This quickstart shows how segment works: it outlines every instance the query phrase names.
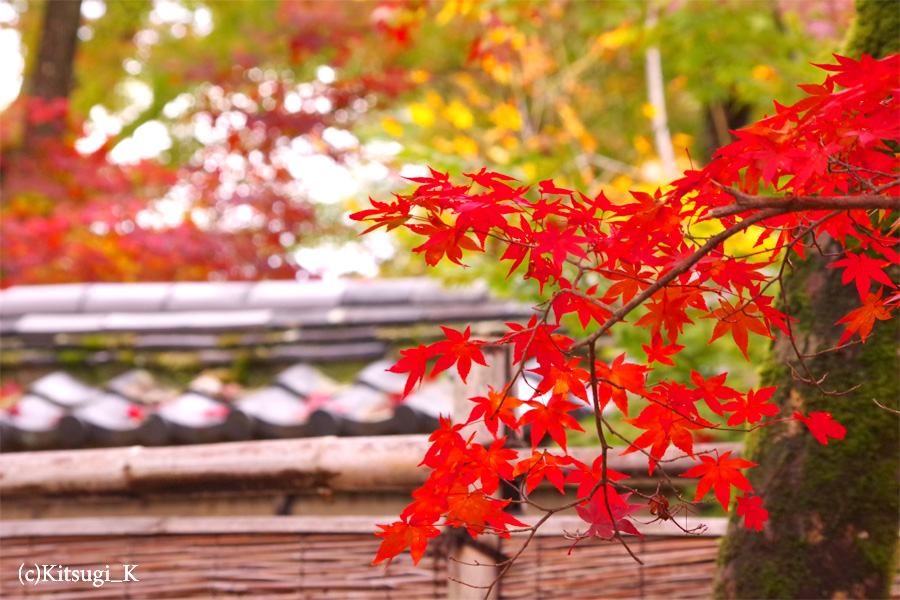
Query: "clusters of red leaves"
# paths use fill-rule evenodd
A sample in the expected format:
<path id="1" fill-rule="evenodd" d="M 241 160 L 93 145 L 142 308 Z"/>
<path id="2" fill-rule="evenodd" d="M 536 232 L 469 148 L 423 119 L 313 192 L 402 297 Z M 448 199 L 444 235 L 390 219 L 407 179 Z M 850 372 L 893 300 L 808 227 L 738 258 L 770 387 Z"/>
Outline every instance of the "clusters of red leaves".
<path id="1" fill-rule="evenodd" d="M 629 494 L 642 496 L 603 463 L 606 453 L 589 466 L 566 453 L 567 430 L 580 428 L 570 413 L 581 403 L 593 406 L 599 425 L 607 426 L 600 412 L 611 402 L 627 416 L 629 397 L 643 397 L 651 403 L 629 422 L 644 431 L 625 452 L 645 452 L 651 474 L 671 444 L 699 463 L 682 475 L 699 478 L 695 501 L 712 492 L 727 511 L 735 488 L 753 492 L 741 470 L 756 465 L 727 453 L 694 456 L 695 431 L 723 426 L 700 418 L 696 404 L 702 401 L 729 426 L 759 427 L 779 421 L 771 387 L 743 393 L 725 385 L 726 373 L 706 379 L 692 370 L 690 382 L 648 381 L 649 363 L 676 364 L 684 327 L 699 317 L 717 320 L 712 339 L 729 334 L 746 357 L 749 334 L 772 337 L 775 328 L 790 336 L 789 317 L 773 307 L 771 267 L 794 251 L 802 257 L 817 237 L 827 234 L 840 242 L 845 258 L 831 266 L 845 268 L 844 282 L 856 284 L 864 304 L 839 322 L 849 322 L 844 339 L 858 332 L 864 343 L 875 319 L 886 319 L 897 306 L 900 295 L 881 298 L 885 286 L 897 288 L 884 269 L 900 262 L 893 238 L 881 227 L 891 211 L 871 207 L 897 209 L 900 59 L 897 55 L 878 61 L 864 55 L 860 61 L 839 57 L 824 85 L 803 86 L 809 97 L 736 133 L 739 140 L 721 149 L 707 168 L 688 172 L 665 193 L 632 192 L 633 201 L 615 204 L 601 194 L 593 198 L 544 180 L 535 192 L 507 176 L 485 171 L 466 175 L 470 182 L 456 185 L 442 172 L 418 179 L 415 192 L 357 213 L 352 218 L 373 223 L 370 229 L 405 227 L 427 240 L 417 249 L 431 266 L 445 259 L 460 264 L 465 251 L 483 251 L 489 236 L 506 245 L 501 259 L 552 292 L 527 325 L 508 324 L 509 331 L 492 345 L 511 345 L 520 377 L 528 361 L 541 378 L 532 398 L 513 398 L 508 388 L 477 398 L 468 423 L 443 421 L 422 464 L 434 471 L 396 524 L 382 527 L 385 540 L 374 562 L 390 559 L 409 546 L 417 561 L 438 526 L 465 526 L 473 536 L 488 532 L 508 536 L 510 527 L 523 525 L 503 511 L 509 501 L 496 498 L 499 482 L 521 476 L 523 499 L 544 478 L 561 491 L 566 484 L 578 485 L 577 511 L 590 526 L 589 534 L 609 538 L 637 532 L 627 517 L 634 507 L 626 502 Z M 432 375 L 455 364 L 463 379 L 488 343 L 446 328 L 447 340 L 407 351 L 392 371 L 409 374 L 407 392 L 426 375 L 428 361 L 438 357 Z M 647 311 L 633 326 L 651 330 L 646 363 L 626 362 L 624 353 L 609 363 L 593 359 L 595 341 L 641 304 Z M 826 413 L 795 414 L 820 442 L 844 437 L 845 430 Z M 725 253 L 722 242 L 756 224 L 763 225 L 758 251 L 742 256 Z M 503 448 L 500 423 L 514 433 L 531 424 L 531 458 Z M 736 500 L 747 527 L 761 529 L 767 517 L 761 498 L 745 495 Z M 560 318 L 571 312 L 594 331 L 579 341 L 559 333 Z M 488 449 L 463 435 L 466 426 L 482 420 L 496 440 Z M 722 232 L 705 240 L 692 235 L 693 223 L 714 221 Z M 561 446 L 562 454 L 536 448 L 546 431 Z M 782 195 L 771 199 L 758 195 L 762 188 Z M 652 509 L 659 499 L 646 497 Z"/>
<path id="2" fill-rule="evenodd" d="M 219 178 L 200 167 L 195 178 L 152 160 L 122 165 L 109 162 L 109 144 L 90 154 L 80 154 L 74 145 L 82 126 L 69 117 L 65 100 L 47 101 L 24 97 L 2 115 L 7 137 L 34 124 L 50 123 L 52 130 L 46 135 L 39 131 L 28 140 L 8 140 L 0 157 L 3 179 L 3 197 L 0 206 L 0 285 L 94 281 L 155 281 L 223 279 L 293 278 L 297 268 L 285 261 L 270 264 L 269 257 L 285 253 L 278 232 L 261 226 L 229 228 L 194 220 L 192 210 L 219 215 L 229 212 L 226 205 L 238 206 L 237 197 L 231 203 L 215 193 Z M 294 202 L 270 186 L 257 186 L 248 202 L 255 213 L 266 214 L 268 219 L 296 223 L 298 228 L 313 219 L 312 207 L 306 202 Z M 146 222 L 155 201 L 163 198 L 177 185 L 191 185 L 196 199 L 187 209 L 181 222 L 154 226 Z"/>
<path id="3" fill-rule="evenodd" d="M 294 278 L 299 269 L 290 255 L 294 244 L 310 235 L 346 232 L 341 224 L 318 222 L 302 181 L 292 175 L 284 158 L 286 145 L 300 137 L 312 151 L 342 161 L 347 153 L 328 144 L 323 137 L 327 128 L 351 129 L 373 101 L 383 104 L 414 84 L 394 59 L 403 47 L 394 41 L 416 27 L 404 6 L 382 1 L 361 7 L 348 3 L 282 2 L 275 9 L 275 23 L 261 30 L 253 21 L 240 26 L 241 35 L 251 42 L 237 45 L 230 56 L 221 57 L 221 48 L 201 45 L 196 60 L 176 63 L 166 77 L 192 95 L 192 106 L 175 123 L 189 128 L 200 122 L 216 133 L 215 140 L 197 149 L 184 164 L 169 165 L 150 159 L 131 164 L 115 164 L 109 161 L 112 141 L 88 155 L 76 151 L 75 142 L 83 133 L 83 123 L 69 111 L 68 100 L 21 97 L 0 116 L 2 195 L 0 202 L 0 286 L 89 281 L 253 280 Z M 377 44 L 379 61 L 364 72 L 326 84 L 320 81 L 306 82 L 301 109 L 291 106 L 299 86 L 293 79 L 260 68 L 286 52 L 283 60 L 300 64 L 335 47 L 329 64 L 339 66 Z M 166 222 L 149 216 L 168 194 L 178 199 L 169 203 Z"/>

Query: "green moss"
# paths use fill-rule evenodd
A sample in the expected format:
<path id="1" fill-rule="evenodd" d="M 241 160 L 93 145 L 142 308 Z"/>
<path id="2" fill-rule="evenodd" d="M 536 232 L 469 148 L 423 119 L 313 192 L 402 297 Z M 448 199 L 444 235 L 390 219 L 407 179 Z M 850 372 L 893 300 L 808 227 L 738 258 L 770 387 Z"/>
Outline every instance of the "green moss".
<path id="1" fill-rule="evenodd" d="M 880 58 L 897 51 L 900 46 L 900 0 L 857 0 L 855 4 L 857 16 L 852 25 L 843 52 L 845 56 L 855 57 L 862 53 Z"/>

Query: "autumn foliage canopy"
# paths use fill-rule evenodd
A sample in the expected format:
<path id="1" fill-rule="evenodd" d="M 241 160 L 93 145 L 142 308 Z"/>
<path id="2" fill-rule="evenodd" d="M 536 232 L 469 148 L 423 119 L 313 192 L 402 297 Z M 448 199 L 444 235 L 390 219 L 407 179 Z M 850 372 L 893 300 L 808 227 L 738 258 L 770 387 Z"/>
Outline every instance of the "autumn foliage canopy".
<path id="1" fill-rule="evenodd" d="M 632 193 L 630 202 L 620 203 L 557 187 L 551 179 L 532 186 L 484 169 L 456 182 L 443 172 L 415 179 L 416 190 L 352 215 L 371 229 L 404 227 L 424 240 L 415 250 L 432 266 L 445 259 L 462 266 L 467 255 L 499 242 L 511 276 L 537 280 L 545 299 L 527 324 L 508 324 L 509 331 L 497 341 L 472 340 L 471 332 L 445 328 L 446 340 L 404 351 L 393 372 L 408 373 L 407 394 L 422 380 L 454 366 L 464 381 L 473 363 L 486 364 L 484 347 L 511 345 L 515 376 L 504 389 L 477 390 L 468 423 L 443 420 L 422 463 L 433 471 L 396 522 L 379 526 L 383 542 L 375 562 L 389 560 L 408 548 L 417 562 L 442 526 L 465 527 L 473 537 L 488 533 L 508 536 L 515 527 L 532 535 L 551 514 L 575 506 L 588 531 L 573 537 L 617 538 L 627 549 L 627 534 L 640 535 L 628 515 L 644 505 L 663 520 L 672 516 L 665 497 L 643 494 L 607 465 L 613 431 L 607 418 L 612 410 L 621 411 L 627 422 L 644 431 L 624 451 L 646 454 L 649 472 L 666 467 L 661 461 L 671 445 L 697 463 L 682 476 L 697 479 L 696 496 L 682 500 L 688 504 L 713 497 L 726 510 L 734 506 L 748 528 L 762 530 L 768 513 L 742 472 L 755 464 L 719 451 L 694 454 L 694 437 L 704 430 L 748 430 L 788 420 L 801 421 L 821 444 L 844 437 L 845 429 L 826 412 L 782 414 L 771 400 L 775 387 L 742 391 L 729 387 L 726 373 L 707 378 L 689 369 L 679 381 L 653 378 L 653 363 L 678 366 L 684 329 L 705 318 L 716 321 L 711 340 L 730 337 L 746 357 L 749 335 L 773 338 L 777 330 L 792 339 L 797 316 L 780 311 L 781 276 L 828 237 L 840 244 L 841 255 L 829 266 L 843 270 L 843 282 L 858 289 L 860 306 L 834 324 L 845 330 L 840 344 L 864 343 L 878 320 L 890 319 L 900 303 L 895 276 L 897 212 L 900 207 L 900 94 L 900 56 L 876 60 L 864 55 L 858 60 L 836 56 L 836 64 L 819 65 L 830 73 L 823 84 L 802 86 L 807 97 L 792 106 L 775 105 L 775 114 L 734 133 L 738 140 L 720 149 L 706 168 L 688 171 L 664 190 Z M 567 453 L 567 432 L 582 429 L 571 413 L 582 404 L 592 408 L 603 453 L 593 464 L 582 463 Z M 596 358 L 598 340 L 617 325 L 646 329 L 645 357 L 620 355 L 609 362 Z M 566 483 L 578 487 L 578 499 L 558 507 L 537 506 L 528 496 L 544 478 L 561 491 Z M 519 500 L 545 513 L 535 525 L 526 525 L 510 515 L 501 487 L 516 486 Z M 531 397 L 514 398 L 515 383 L 528 367 L 540 379 Z M 508 437 L 519 436 L 529 424 L 532 455 L 525 459 L 505 445 Z M 561 318 L 573 312 L 588 333 L 577 339 L 562 333 Z M 734 237 L 755 236 L 754 250 L 740 254 L 730 249 Z M 472 433 L 474 423 L 484 423 L 494 443 L 475 444 Z M 650 402 L 639 414 L 629 413 L 629 402 L 636 397 Z M 537 449 L 546 434 L 560 449 Z M 701 418 L 699 406 L 704 404 L 715 418 Z"/>

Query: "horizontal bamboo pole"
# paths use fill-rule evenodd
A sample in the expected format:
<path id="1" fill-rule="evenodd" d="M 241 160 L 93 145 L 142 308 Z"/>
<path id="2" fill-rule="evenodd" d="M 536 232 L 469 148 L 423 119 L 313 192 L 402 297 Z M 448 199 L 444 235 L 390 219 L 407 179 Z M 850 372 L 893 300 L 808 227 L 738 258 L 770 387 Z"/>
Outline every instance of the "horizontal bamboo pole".
<path id="1" fill-rule="evenodd" d="M 275 490 L 282 492 L 327 490 L 333 492 L 370 491 L 409 491 L 425 482 L 429 470 L 418 466 L 428 447 L 427 435 L 398 435 L 370 437 L 327 437 L 239 442 L 186 446 L 156 447 L 129 447 L 0 454 L 0 496 L 6 498 L 25 497 L 119 494 L 264 491 Z M 611 456 L 609 466 L 619 472 L 638 477 L 647 477 L 647 457 L 635 452 L 627 456 Z M 569 448 L 572 456 L 590 465 L 600 453 L 600 448 Z M 691 459 L 666 463 L 669 474 L 682 473 L 694 463 Z M 719 451 L 738 450 L 737 444 L 718 444 Z M 713 446 L 697 443 L 695 453 L 709 450 Z M 521 458 L 530 455 L 530 450 L 518 450 Z M 666 458 L 680 456 L 681 452 L 674 449 Z"/>
<path id="2" fill-rule="evenodd" d="M 288 534 L 371 535 L 377 523 L 389 523 L 397 519 L 396 515 L 377 516 L 273 516 L 233 518 L 229 517 L 147 517 L 44 519 L 12 520 L 3 521 L 0 527 L 0 539 L 34 538 L 35 544 L 39 538 L 78 537 L 193 535 L 248 535 L 256 543 L 266 542 L 259 536 L 269 535 L 278 536 Z M 586 523 L 575 515 L 554 515 L 538 531 L 538 537 L 561 537 L 563 533 L 586 529 Z M 663 536 L 685 536 L 682 531 L 669 522 L 659 522 L 649 525 L 636 523 L 637 528 L 646 535 Z M 701 518 L 691 517 L 687 525 L 706 524 L 708 529 L 701 535 L 717 537 L 724 534 L 727 518 Z M 532 516 L 519 517 L 523 522 L 532 523 L 537 519 Z M 353 540 L 350 545 L 354 548 L 359 544 Z M 685 522 L 683 517 L 678 520 L 683 526 Z M 246 546 L 241 552 L 250 552 Z"/>

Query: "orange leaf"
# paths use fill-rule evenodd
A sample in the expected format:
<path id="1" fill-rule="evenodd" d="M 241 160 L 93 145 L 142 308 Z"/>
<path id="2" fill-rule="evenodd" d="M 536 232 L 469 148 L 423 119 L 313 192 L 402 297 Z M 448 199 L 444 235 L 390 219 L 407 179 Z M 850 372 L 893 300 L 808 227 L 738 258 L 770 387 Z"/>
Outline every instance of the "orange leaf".
<path id="1" fill-rule="evenodd" d="M 884 306 L 884 301 L 880 299 L 883 292 L 883 288 L 879 288 L 878 294 L 868 294 L 865 299 L 864 306 L 853 311 L 835 324 L 850 323 L 841 338 L 839 344 L 840 346 L 858 330 L 863 344 L 871 331 L 874 324 L 875 320 L 886 320 L 891 318 Z"/>
<path id="2" fill-rule="evenodd" d="M 727 513 L 732 485 L 742 490 L 752 492 L 752 487 L 743 475 L 738 469 L 756 466 L 758 464 L 739 458 L 730 459 L 731 451 L 723 453 L 717 460 L 705 455 L 699 457 L 703 464 L 693 467 L 680 476 L 685 477 L 701 477 L 697 487 L 695 500 L 699 500 L 712 488 L 714 488 L 715 496 Z"/>

